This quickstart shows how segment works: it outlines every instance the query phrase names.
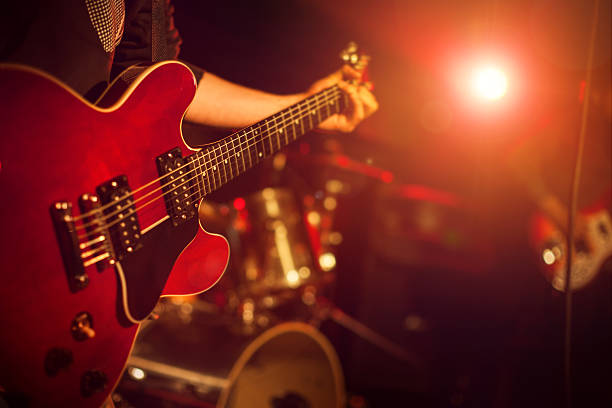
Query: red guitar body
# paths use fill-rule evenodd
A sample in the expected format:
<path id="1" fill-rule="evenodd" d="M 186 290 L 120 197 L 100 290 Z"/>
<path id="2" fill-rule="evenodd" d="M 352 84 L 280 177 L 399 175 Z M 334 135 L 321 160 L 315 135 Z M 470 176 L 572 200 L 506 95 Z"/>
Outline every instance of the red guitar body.
<path id="1" fill-rule="evenodd" d="M 0 404 L 4 398 L 10 405 L 36 407 L 98 407 L 105 401 L 120 376 L 138 330 L 138 322 L 146 318 L 159 296 L 199 293 L 214 285 L 224 272 L 230 254 L 226 238 L 205 232 L 199 224 L 196 207 L 194 219 L 177 226 L 171 222 L 163 198 L 152 201 L 144 195 L 160 186 L 155 160 L 160 155 L 178 146 L 184 157 L 191 152 L 182 139 L 180 128 L 182 118 L 195 93 L 196 84 L 188 67 L 176 62 L 165 62 L 148 68 L 111 107 L 102 109 L 89 104 L 57 81 L 33 69 L 11 65 L 0 65 L 0 88 L 2 95 L 0 114 L 0 237 L 0 391 Z M 75 290 L 71 285 L 50 210 L 58 200 L 73 203 L 72 214 L 79 215 L 78 198 L 85 193 L 96 195 L 96 187 L 124 174 L 132 191 L 153 181 L 149 189 L 133 195 L 145 207 L 137 211 L 141 240 L 138 248 L 113 264 L 97 262 L 85 268 L 88 284 Z M 84 313 L 87 317 L 84 331 L 75 319 Z"/>

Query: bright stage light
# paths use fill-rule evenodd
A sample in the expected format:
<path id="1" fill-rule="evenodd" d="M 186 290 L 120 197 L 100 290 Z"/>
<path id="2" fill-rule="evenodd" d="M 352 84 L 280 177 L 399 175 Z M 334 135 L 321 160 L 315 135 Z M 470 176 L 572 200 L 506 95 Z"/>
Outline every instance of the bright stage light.
<path id="1" fill-rule="evenodd" d="M 495 100 L 502 98 L 506 94 L 507 88 L 507 79 L 505 73 L 498 69 L 489 67 L 481 69 L 475 71 L 472 78 L 474 91 L 477 96 L 484 99 Z"/>

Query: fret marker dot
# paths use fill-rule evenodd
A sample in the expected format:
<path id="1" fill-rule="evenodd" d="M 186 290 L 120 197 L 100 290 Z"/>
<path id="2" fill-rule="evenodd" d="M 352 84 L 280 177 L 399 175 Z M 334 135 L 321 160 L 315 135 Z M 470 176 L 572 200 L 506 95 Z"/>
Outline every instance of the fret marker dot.
<path id="1" fill-rule="evenodd" d="M 299 120 L 295 120 L 295 122 L 293 123 L 298 124 L 299 122 Z"/>
<path id="2" fill-rule="evenodd" d="M 262 157 L 263 155 L 260 151 L 258 155 L 260 157 Z"/>
<path id="3" fill-rule="evenodd" d="M 281 128 L 279 129 L 279 133 L 283 133 L 283 130 L 285 129 Z"/>
<path id="4" fill-rule="evenodd" d="M 240 152 L 236 153 L 237 157 L 241 156 L 240 155 Z"/>
<path id="5" fill-rule="evenodd" d="M 228 162 L 228 160 L 226 159 L 224 161 L 226 165 Z"/>
<path id="6" fill-rule="evenodd" d="M 212 166 L 214 167 L 211 169 L 216 170 L 216 166 Z"/>

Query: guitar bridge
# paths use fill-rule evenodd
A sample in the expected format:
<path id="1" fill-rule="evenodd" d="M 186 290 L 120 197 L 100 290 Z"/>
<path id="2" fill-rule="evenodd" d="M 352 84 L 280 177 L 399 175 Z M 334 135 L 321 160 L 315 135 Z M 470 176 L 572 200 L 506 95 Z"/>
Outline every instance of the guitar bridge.
<path id="1" fill-rule="evenodd" d="M 89 284 L 89 279 L 85 271 L 85 267 L 82 260 L 76 228 L 72 215 L 72 206 L 70 202 L 60 201 L 51 205 L 50 212 L 55 231 L 61 254 L 67 276 L 69 287 L 72 292 L 76 292 L 85 288 Z"/>
<path id="2" fill-rule="evenodd" d="M 96 195 L 84 193 L 79 198 L 79 209 L 84 216 L 82 221 L 85 226 L 88 241 L 80 244 L 80 248 L 85 251 L 80 255 L 84 259 L 97 255 L 96 259 L 101 260 L 96 262 L 96 266 L 100 272 L 115 262 L 115 257 L 108 232 L 105 226 L 100 207 L 100 200 Z M 109 257 L 100 259 L 106 253 Z M 104 251 L 101 255 L 99 251 Z"/>

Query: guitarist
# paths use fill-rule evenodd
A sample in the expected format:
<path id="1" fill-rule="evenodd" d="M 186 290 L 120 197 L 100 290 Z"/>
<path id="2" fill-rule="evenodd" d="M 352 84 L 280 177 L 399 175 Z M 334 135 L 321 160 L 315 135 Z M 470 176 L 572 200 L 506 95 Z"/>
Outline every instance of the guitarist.
<path id="1" fill-rule="evenodd" d="M 178 58 L 182 39 L 173 21 L 173 8 L 169 0 L 57 0 L 59 1 L 9 2 L 8 12 L 4 11 L 0 30 L 4 31 L 0 37 L 0 59 L 37 67 L 57 77 L 87 99 L 94 102 L 114 77 L 135 64 L 156 62 Z M 378 104 L 368 84 L 356 85 L 348 82 L 360 79 L 361 73 L 347 66 L 316 82 L 305 92 L 289 95 L 275 95 L 234 84 L 190 64 L 198 84 L 196 95 L 186 116 L 187 120 L 216 127 L 237 128 L 245 127 L 335 83 L 350 96 L 350 107 L 342 114 L 332 116 L 319 126 L 323 129 L 350 132 L 362 121 L 377 110 Z"/>
<path id="2" fill-rule="evenodd" d="M 32 66 L 55 76 L 89 101 L 95 102 L 112 80 L 130 66 L 178 58 L 181 40 L 173 21 L 173 9 L 169 0 L 62 0 L 50 1 L 27 2 L 13 1 L 6 5 L 2 15 L 0 42 L 0 60 Z M 319 125 L 322 129 L 349 132 L 379 108 L 368 84 L 356 85 L 362 73 L 347 66 L 316 82 L 305 92 L 289 95 L 274 95 L 234 84 L 194 66 L 189 65 L 197 81 L 196 95 L 186 115 L 187 120 L 218 127 L 239 128 L 256 122 L 334 84 L 349 95 L 349 105 L 342 114 L 335 114 Z M 4 403 L 0 396 L 0 407 Z"/>

